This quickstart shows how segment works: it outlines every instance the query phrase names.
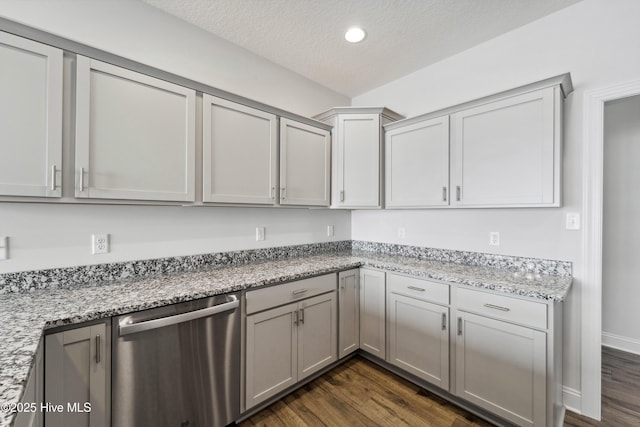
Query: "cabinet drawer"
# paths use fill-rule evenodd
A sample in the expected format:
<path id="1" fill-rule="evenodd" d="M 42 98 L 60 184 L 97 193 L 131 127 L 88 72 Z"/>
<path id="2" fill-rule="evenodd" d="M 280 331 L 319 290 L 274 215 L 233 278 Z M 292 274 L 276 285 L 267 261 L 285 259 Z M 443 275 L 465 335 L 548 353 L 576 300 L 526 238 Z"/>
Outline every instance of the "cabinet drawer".
<path id="1" fill-rule="evenodd" d="M 447 285 L 426 280 L 387 273 L 387 280 L 388 292 L 408 296 L 425 301 L 434 302 L 440 304 L 448 305 L 450 301 L 449 295 L 450 287 Z"/>
<path id="2" fill-rule="evenodd" d="M 457 305 L 458 309 L 468 311 L 487 316 L 529 326 L 534 328 L 547 329 L 547 305 L 543 303 L 539 303 L 485 292 L 459 288 L 457 292 Z"/>
<path id="3" fill-rule="evenodd" d="M 337 277 L 335 273 L 329 274 L 296 281 L 261 289 L 246 292 L 246 306 L 247 314 L 249 314 L 295 301 L 317 295 L 337 289 Z"/>

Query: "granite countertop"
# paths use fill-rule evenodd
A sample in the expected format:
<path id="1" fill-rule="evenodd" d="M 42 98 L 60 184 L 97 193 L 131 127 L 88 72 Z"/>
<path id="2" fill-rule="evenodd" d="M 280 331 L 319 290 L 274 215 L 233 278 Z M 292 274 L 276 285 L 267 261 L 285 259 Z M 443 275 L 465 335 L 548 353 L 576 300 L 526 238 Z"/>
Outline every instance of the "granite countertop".
<path id="1" fill-rule="evenodd" d="M 71 286 L 61 289 L 44 289 L 31 292 L 0 295 L 0 335 L 3 341 L 0 351 L 0 404 L 19 402 L 39 343 L 44 330 L 59 326 L 80 323 L 179 302 L 235 291 L 304 278 L 358 267 L 363 265 L 447 282 L 551 301 L 564 301 L 573 280 L 570 276 L 553 276 L 530 273 L 521 273 L 489 267 L 474 266 L 395 255 L 386 255 L 356 251 L 352 253 L 316 255 L 260 262 L 237 266 L 216 267 L 188 273 L 174 273 L 144 278 L 130 278 L 108 283 Z M 9 426 L 14 415 L 0 411 L 0 427 Z"/>

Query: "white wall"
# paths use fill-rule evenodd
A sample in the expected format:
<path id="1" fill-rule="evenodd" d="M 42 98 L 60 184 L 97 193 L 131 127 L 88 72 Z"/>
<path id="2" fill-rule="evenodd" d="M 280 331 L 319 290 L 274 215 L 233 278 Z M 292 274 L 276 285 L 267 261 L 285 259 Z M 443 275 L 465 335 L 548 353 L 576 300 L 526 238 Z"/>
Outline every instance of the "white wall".
<path id="1" fill-rule="evenodd" d="M 350 213 L 324 210 L 257 208 L 207 208 L 128 206 L 91 206 L 0 203 L 0 236 L 10 236 L 10 260 L 0 261 L 0 273 L 37 269 L 233 250 L 350 239 Z M 154 8 L 138 1 L 77 1 L 67 0 L 45 1 L 0 0 L 0 16 L 222 89 L 296 113 L 309 116 L 337 105 L 347 105 L 351 100 L 323 87 Z M 112 237 L 112 254 L 94 256 L 90 254 L 90 236 L 94 233 L 110 233 Z M 255 229 L 257 225 L 266 226 L 266 241 L 255 242 Z M 330 224 L 335 226 L 335 238 L 326 238 L 326 227 Z M 65 120 L 65 139 L 72 134 L 69 122 Z M 65 155 L 66 167 L 70 167 L 72 155 Z"/>
<path id="2" fill-rule="evenodd" d="M 603 303 L 603 344 L 640 354 L 640 313 L 636 307 L 640 298 L 640 228 L 638 221 L 640 214 L 640 171 L 637 167 L 640 163 L 640 96 L 605 103 L 604 140 L 604 213 L 603 236 L 603 285 L 602 289 Z"/>
<path id="3" fill-rule="evenodd" d="M 633 0 L 585 0 L 577 4 L 407 76 L 387 84 L 353 99 L 353 105 L 384 105 L 409 117 L 442 108 L 567 72 L 571 72 L 575 90 L 565 104 L 564 189 L 564 205 L 558 209 L 469 210 L 461 211 L 444 210 L 402 211 L 360 211 L 352 213 L 352 238 L 400 243 L 566 260 L 574 263 L 574 283 L 565 307 L 565 322 L 564 385 L 579 392 L 581 388 L 580 344 L 581 324 L 580 295 L 582 271 L 581 259 L 582 243 L 581 232 L 564 230 L 564 215 L 568 212 L 580 212 L 582 208 L 582 115 L 583 91 L 637 78 L 640 74 L 640 57 L 637 53 L 640 30 L 637 19 L 640 14 L 640 2 Z M 489 231 L 501 231 L 501 247 L 488 246 Z M 397 238 L 397 226 L 406 226 L 406 239 Z"/>

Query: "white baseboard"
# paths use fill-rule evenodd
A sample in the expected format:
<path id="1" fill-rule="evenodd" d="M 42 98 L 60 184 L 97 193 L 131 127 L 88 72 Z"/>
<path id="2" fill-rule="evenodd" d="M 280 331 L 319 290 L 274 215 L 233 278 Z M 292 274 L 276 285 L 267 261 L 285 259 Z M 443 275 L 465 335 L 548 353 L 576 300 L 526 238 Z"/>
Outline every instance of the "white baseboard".
<path id="1" fill-rule="evenodd" d="M 580 391 L 564 386 L 562 387 L 563 397 L 563 402 L 565 407 L 569 410 L 578 414 L 581 414 L 581 406 L 582 396 Z"/>
<path id="2" fill-rule="evenodd" d="M 632 338 L 620 336 L 606 332 L 602 332 L 602 345 L 624 351 L 640 355 L 640 340 Z"/>

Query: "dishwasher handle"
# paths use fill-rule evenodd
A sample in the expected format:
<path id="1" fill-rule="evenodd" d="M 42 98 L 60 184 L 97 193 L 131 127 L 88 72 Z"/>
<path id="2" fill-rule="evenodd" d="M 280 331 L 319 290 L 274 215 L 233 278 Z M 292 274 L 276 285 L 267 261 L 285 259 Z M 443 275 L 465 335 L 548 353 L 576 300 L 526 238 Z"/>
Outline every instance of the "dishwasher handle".
<path id="1" fill-rule="evenodd" d="M 235 295 L 231 295 L 231 301 L 202 309 L 184 313 L 178 315 L 170 316 L 138 323 L 130 323 L 125 319 L 120 320 L 119 325 L 119 335 L 122 336 L 134 333 L 155 329 L 172 325 L 193 320 L 236 309 L 239 305 L 239 300 Z"/>

